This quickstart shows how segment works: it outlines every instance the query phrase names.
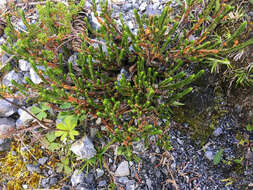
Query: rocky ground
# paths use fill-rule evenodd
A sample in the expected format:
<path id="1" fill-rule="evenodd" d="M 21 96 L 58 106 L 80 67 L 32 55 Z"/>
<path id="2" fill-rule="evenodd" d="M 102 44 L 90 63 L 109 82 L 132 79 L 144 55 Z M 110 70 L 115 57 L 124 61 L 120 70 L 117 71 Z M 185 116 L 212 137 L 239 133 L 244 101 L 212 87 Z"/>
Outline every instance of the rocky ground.
<path id="1" fill-rule="evenodd" d="M 195 189 L 199 190 L 212 189 L 227 189 L 232 190 L 253 188 L 253 154 L 245 144 L 251 135 L 246 129 L 246 125 L 253 116 L 253 91 L 252 87 L 243 90 L 233 89 L 229 96 L 222 90 L 215 89 L 215 85 L 209 85 L 214 81 L 206 74 L 204 82 L 195 85 L 198 90 L 189 95 L 185 100 L 187 106 L 182 110 L 175 110 L 175 115 L 185 118 L 179 119 L 171 118 L 171 127 L 165 132 L 170 136 L 171 146 L 171 151 L 164 151 L 153 143 L 156 137 L 150 137 L 148 147 L 141 141 L 133 145 L 134 151 L 139 157 L 139 161 L 128 161 L 122 157 L 118 157 L 115 153 L 117 147 L 113 146 L 104 157 L 104 166 L 89 167 L 88 172 L 81 170 L 82 164 L 67 178 L 63 180 L 63 174 L 54 170 L 50 163 L 52 158 L 42 146 L 41 158 L 36 160 L 36 163 L 26 165 L 28 172 L 36 172 L 45 177 L 40 180 L 39 188 L 57 187 L 59 183 L 62 189 L 92 190 L 99 189 L 113 189 L 113 183 L 116 189 L 136 190 Z M 140 12 L 150 15 L 159 15 L 169 0 L 110 0 L 110 5 L 114 11 L 113 16 L 119 19 L 119 12 L 123 13 L 124 19 L 133 31 L 137 31 L 133 17 L 133 9 L 135 8 Z M 0 133 L 26 125 L 26 123 L 34 119 L 22 109 L 1 99 L 0 104 Z M 0 77 L 1 83 L 7 86 L 11 86 L 11 79 L 21 83 L 25 82 L 23 77 L 27 76 L 36 84 L 42 82 L 26 60 L 19 60 L 16 69 L 9 72 Z M 94 156 L 96 152 L 94 145 L 98 139 L 94 139 L 95 130 L 86 131 L 88 136 L 84 137 L 82 141 L 75 142 L 71 151 L 88 159 Z M 11 139 L 0 139 L 0 151 L 9 151 Z M 10 98 L 8 99 L 29 110 L 32 105 L 19 99 Z M 3 54 L 1 58 L 2 63 L 0 69 L 11 59 L 11 55 Z M 104 129 L 99 118 L 91 121 L 88 125 L 95 125 Z M 90 20 L 95 28 L 100 26 L 94 16 L 90 13 Z M 222 152 L 220 163 L 214 164 L 218 151 Z M 253 12 L 247 9 L 248 20 L 253 22 Z M 22 29 L 26 29 L 21 20 L 17 22 L 17 26 Z M 176 1 L 169 5 L 177 9 Z M 4 42 L 4 35 L 0 39 L 0 43 Z M 23 151 L 29 151 L 29 147 L 24 147 Z M 253 61 L 248 53 L 248 61 Z M 89 0 L 85 6 L 91 6 Z M 3 183 L 0 187 L 4 188 L 6 184 Z M 23 185 L 24 189 L 29 187 Z M 165 121 L 160 121 L 161 125 Z"/>

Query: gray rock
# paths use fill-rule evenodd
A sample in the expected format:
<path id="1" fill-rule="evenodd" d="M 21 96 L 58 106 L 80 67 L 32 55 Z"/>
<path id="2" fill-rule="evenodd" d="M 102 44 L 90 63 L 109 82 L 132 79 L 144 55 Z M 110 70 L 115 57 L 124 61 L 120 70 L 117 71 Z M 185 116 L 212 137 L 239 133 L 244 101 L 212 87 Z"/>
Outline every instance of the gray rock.
<path id="1" fill-rule="evenodd" d="M 129 166 L 128 162 L 126 161 L 124 161 L 120 163 L 115 173 L 115 176 L 120 176 L 121 177 L 130 175 Z"/>
<path id="2" fill-rule="evenodd" d="M 17 127 L 29 125 L 30 123 L 33 119 L 33 117 L 29 114 L 23 110 L 22 109 L 18 109 L 18 112 L 20 116 L 18 120 L 16 121 L 16 125 Z M 28 107 L 27 110 L 30 111 L 31 107 Z"/>
<path id="3" fill-rule="evenodd" d="M 223 133 L 223 131 L 221 127 L 216 128 L 213 132 L 213 134 L 216 138 L 217 137 Z"/>
<path id="4" fill-rule="evenodd" d="M 253 21 L 253 12 L 252 11 L 247 14 L 251 17 L 251 21 Z"/>
<path id="5" fill-rule="evenodd" d="M 41 165 L 43 165 L 47 162 L 48 158 L 49 157 L 43 157 L 39 159 L 38 158 L 38 163 Z"/>
<path id="6" fill-rule="evenodd" d="M 95 149 L 93 144 L 90 139 L 86 136 L 85 136 L 81 139 L 80 139 L 71 145 L 71 151 L 77 155 L 82 159 L 89 159 L 95 156 L 97 152 L 96 153 L 96 149 Z"/>
<path id="7" fill-rule="evenodd" d="M 141 141 L 135 142 L 132 143 L 134 153 L 135 152 L 144 152 L 145 150 L 145 145 L 143 140 L 139 140 Z"/>
<path id="8" fill-rule="evenodd" d="M 153 6 L 154 7 L 150 6 L 147 6 L 146 10 L 145 14 L 146 12 L 146 15 L 151 16 L 152 15 L 153 16 L 157 16 L 161 14 L 161 11 L 157 9 L 158 7 L 157 8 Z"/>
<path id="9" fill-rule="evenodd" d="M 68 63 L 72 63 L 73 65 L 77 65 L 78 54 L 76 53 L 75 53 L 69 57 L 68 62 Z"/>
<path id="10" fill-rule="evenodd" d="M 131 4 L 133 3 L 124 3 L 123 8 L 122 6 L 123 11 L 125 11 L 126 12 L 131 10 L 133 5 Z"/>
<path id="11" fill-rule="evenodd" d="M 81 183 L 85 180 L 85 176 L 83 172 L 80 170 L 75 170 L 71 177 L 71 180 L 72 186 L 76 186 Z"/>
<path id="12" fill-rule="evenodd" d="M 96 135 L 98 131 L 98 129 L 93 127 L 90 127 L 89 132 L 90 130 L 90 136 L 92 139 L 95 138 Z"/>
<path id="13" fill-rule="evenodd" d="M 14 85 L 10 82 L 13 80 L 18 83 L 21 84 L 25 82 L 24 80 L 24 76 L 20 73 L 18 73 L 13 70 L 11 71 L 3 77 L 2 84 L 9 87 L 10 87 Z"/>
<path id="14" fill-rule="evenodd" d="M 214 153 L 211 151 L 206 151 L 205 153 L 205 157 L 210 161 L 212 161 L 214 157 Z"/>
<path id="15" fill-rule="evenodd" d="M 0 99 L 0 117 L 8 117 L 10 116 L 16 112 L 17 112 L 17 108 L 15 106 L 8 102 L 2 99 Z M 13 101 L 14 103 L 14 100 L 10 98 L 8 98 L 9 101 Z"/>
<path id="16" fill-rule="evenodd" d="M 152 183 L 152 182 L 150 178 L 147 178 L 146 181 L 146 185 L 149 187 L 147 188 L 151 190 L 152 188 L 153 190 Z"/>
<path id="17" fill-rule="evenodd" d="M 27 31 L 27 29 L 25 25 L 22 20 L 21 18 L 17 23 L 16 27 L 17 26 L 18 26 L 17 29 L 21 32 Z"/>
<path id="18" fill-rule="evenodd" d="M 129 180 L 128 177 L 120 177 L 119 179 L 118 177 L 118 182 L 122 184 L 127 184 Z"/>
<path id="19" fill-rule="evenodd" d="M 41 173 L 41 168 L 40 170 L 39 165 L 27 164 L 26 167 L 29 172 L 32 172 Z"/>
<path id="20" fill-rule="evenodd" d="M 6 41 L 4 37 L 0 37 L 0 45 L 3 45 Z M 1 68 L 1 67 L 0 66 L 0 68 Z"/>
<path id="21" fill-rule="evenodd" d="M 4 135 L 5 134 L 9 131 L 14 130 L 16 126 L 15 125 L 15 120 L 8 118 L 0 118 L 0 135 Z"/>
<path id="22" fill-rule="evenodd" d="M 158 10 L 160 5 L 159 1 L 158 3 L 154 3 L 153 5 L 153 9 Z"/>
<path id="23" fill-rule="evenodd" d="M 176 168 L 176 162 L 173 162 L 171 165 L 171 169 L 175 170 Z"/>
<path id="24" fill-rule="evenodd" d="M 6 65 L 6 61 L 10 58 L 5 54 L 3 54 L 1 58 L 1 62 L 2 62 L 0 65 L 0 69 L 1 69 Z"/>
<path id="25" fill-rule="evenodd" d="M 21 59 L 17 62 L 19 62 L 19 67 L 21 71 L 29 71 L 31 67 L 31 65 L 28 61 Z"/>
<path id="26" fill-rule="evenodd" d="M 47 173 L 49 174 L 47 175 L 51 175 L 55 172 L 51 169 L 49 169 Z"/>
<path id="27" fill-rule="evenodd" d="M 37 74 L 32 67 L 31 69 L 30 67 L 30 79 L 31 79 L 33 83 L 38 84 L 39 84 L 43 81 L 42 80 Z"/>
<path id="28" fill-rule="evenodd" d="M 9 151 L 11 147 L 11 140 L 6 138 L 4 139 L 0 138 L 0 151 Z"/>
<path id="29" fill-rule="evenodd" d="M 128 26 L 132 31 L 134 29 L 134 25 L 132 21 L 130 21 L 132 20 L 128 21 L 127 26 L 128 24 Z"/>
<path id="30" fill-rule="evenodd" d="M 177 142 L 181 145 L 183 145 L 184 141 L 183 143 L 183 140 L 182 140 L 178 138 L 177 137 Z"/>
<path id="31" fill-rule="evenodd" d="M 140 5 L 139 9 L 141 12 L 145 11 L 146 7 L 147 7 L 147 3 L 145 1 Z"/>
<path id="32" fill-rule="evenodd" d="M 90 189 L 87 185 L 88 184 L 82 184 L 84 183 L 80 184 L 76 187 L 76 190 L 92 190 L 94 189 Z"/>
<path id="33" fill-rule="evenodd" d="M 43 188 L 47 188 L 50 187 L 49 182 L 50 182 L 50 178 L 45 178 L 41 180 L 41 185 Z"/>
<path id="34" fill-rule="evenodd" d="M 120 74 L 118 74 L 117 78 L 117 82 L 119 85 L 119 82 L 123 77 L 124 76 L 127 82 L 128 81 L 132 78 L 131 77 L 128 71 L 123 68 L 122 68 L 120 72 Z"/>
<path id="35" fill-rule="evenodd" d="M 105 187 L 107 184 L 106 180 L 101 180 L 103 181 L 99 181 L 98 186 L 99 187 Z"/>
<path id="36" fill-rule="evenodd" d="M 97 168 L 96 171 L 96 177 L 98 178 L 104 175 L 104 170 L 103 170 L 99 168 Z"/>
<path id="37" fill-rule="evenodd" d="M 126 190 L 135 190 L 136 187 L 135 182 L 134 180 L 132 180 L 128 181 L 128 183 L 126 185 Z"/>
<path id="38" fill-rule="evenodd" d="M 98 119 L 97 117 L 96 124 L 99 125 L 102 123 L 102 119 L 99 117 Z"/>
<path id="39" fill-rule="evenodd" d="M 98 30 L 101 26 L 101 25 L 98 21 L 93 12 L 92 11 L 91 16 L 90 23 L 92 27 L 94 30 Z"/>
<path id="40" fill-rule="evenodd" d="M 50 177 L 50 181 L 49 184 L 52 185 L 56 185 L 58 180 L 56 177 L 52 177 L 51 179 Z"/>
<path id="41" fill-rule="evenodd" d="M 246 159 L 252 162 L 253 160 L 253 153 L 250 149 L 249 147 L 245 156 Z"/>
<path id="42" fill-rule="evenodd" d="M 7 1 L 8 0 L 0 0 L 0 9 L 4 9 L 6 7 Z"/>
<path id="43" fill-rule="evenodd" d="M 91 185 L 95 184 L 95 177 L 93 173 L 89 173 L 89 174 L 85 176 L 85 182 L 90 185 Z"/>

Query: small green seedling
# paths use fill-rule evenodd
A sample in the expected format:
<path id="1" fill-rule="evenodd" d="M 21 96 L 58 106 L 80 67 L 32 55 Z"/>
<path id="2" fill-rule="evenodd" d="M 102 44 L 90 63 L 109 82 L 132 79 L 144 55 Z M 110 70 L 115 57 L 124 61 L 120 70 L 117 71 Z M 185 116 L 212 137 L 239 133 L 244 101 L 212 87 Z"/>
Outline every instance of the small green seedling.
<path id="1" fill-rule="evenodd" d="M 54 142 L 57 137 L 56 137 L 54 132 L 49 132 L 45 135 L 46 139 L 45 137 L 45 142 L 47 146 L 48 149 L 53 152 L 54 151 L 59 150 L 61 147 L 60 143 Z"/>
<path id="2" fill-rule="evenodd" d="M 221 149 L 216 153 L 215 157 L 214 155 L 213 163 L 214 165 L 218 165 L 222 158 L 223 152 L 225 150 Z"/>
<path id="3" fill-rule="evenodd" d="M 55 132 L 55 136 L 57 137 L 61 137 L 60 140 L 63 141 L 67 138 L 69 137 L 72 141 L 73 140 L 75 139 L 74 135 L 75 136 L 79 135 L 79 132 L 75 130 L 75 128 L 77 125 L 77 118 L 75 116 L 71 115 L 70 116 L 66 116 L 64 119 L 64 121 L 58 124 L 57 124 L 56 128 L 59 130 Z"/>
<path id="4" fill-rule="evenodd" d="M 247 131 L 251 132 L 252 130 L 253 132 L 253 125 L 248 124 L 247 127 Z"/>
<path id="5" fill-rule="evenodd" d="M 47 116 L 46 110 L 47 111 L 51 108 L 46 104 L 48 103 L 42 103 L 41 102 L 40 107 L 36 106 L 34 106 L 31 108 L 31 112 L 40 120 L 42 120 L 46 118 Z"/>
<path id="6" fill-rule="evenodd" d="M 70 175 L 72 172 L 72 170 L 69 166 L 69 158 L 67 157 L 63 157 L 62 156 L 61 161 L 60 163 L 57 163 L 57 172 L 59 172 L 59 173 L 63 171 L 64 171 L 65 174 Z"/>

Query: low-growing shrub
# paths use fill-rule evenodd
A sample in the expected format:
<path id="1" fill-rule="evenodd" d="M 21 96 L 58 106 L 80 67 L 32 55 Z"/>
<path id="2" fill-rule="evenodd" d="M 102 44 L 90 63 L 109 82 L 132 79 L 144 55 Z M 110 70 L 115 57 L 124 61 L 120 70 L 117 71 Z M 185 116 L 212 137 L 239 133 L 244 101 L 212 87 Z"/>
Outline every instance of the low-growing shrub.
<path id="1" fill-rule="evenodd" d="M 195 64 L 202 68 L 207 68 L 207 64 L 221 64 L 226 63 L 226 57 L 229 53 L 237 51 L 253 43 L 253 39 L 240 44 L 234 44 L 242 32 L 246 27 L 247 23 L 243 22 L 237 30 L 228 38 L 224 42 L 219 36 L 212 34 L 219 24 L 233 9 L 231 5 L 221 4 L 215 0 L 210 0 L 206 6 L 198 12 L 199 19 L 193 18 L 191 12 L 201 2 L 188 0 L 182 10 L 182 16 L 171 18 L 172 10 L 169 6 L 165 7 L 160 16 L 141 15 L 134 9 L 137 31 L 132 31 L 124 21 L 122 15 L 119 24 L 112 16 L 113 10 L 108 9 L 108 1 L 101 3 L 99 12 L 94 0 L 93 3 L 92 12 L 97 21 L 98 29 L 95 29 L 84 8 L 84 0 L 77 4 L 69 2 L 69 7 L 62 3 L 56 3 L 48 1 L 45 5 L 37 7 L 40 18 L 35 22 L 31 23 L 25 16 L 25 12 L 19 12 L 26 29 L 21 32 L 12 25 L 10 17 L 6 18 L 8 27 L 4 30 L 8 38 L 7 43 L 2 46 L 3 50 L 12 55 L 29 61 L 36 72 L 43 82 L 35 85 L 30 79 L 26 78 L 27 84 L 21 85 L 13 82 L 19 91 L 27 95 L 27 89 L 32 88 L 38 95 L 38 100 L 52 104 L 64 113 L 64 108 L 69 115 L 74 114 L 78 116 L 80 121 L 86 118 L 101 118 L 102 123 L 106 128 L 106 135 L 119 144 L 119 153 L 131 157 L 132 149 L 130 145 L 135 141 L 143 139 L 147 142 L 149 136 L 156 135 L 158 144 L 169 149 L 167 134 L 163 131 L 168 124 L 171 112 L 171 107 L 181 105 L 179 100 L 191 91 L 190 83 L 202 75 L 204 71 L 200 69 L 194 73 L 184 71 L 185 67 L 190 67 Z M 72 54 L 74 49 L 76 53 L 76 60 L 67 61 Z M 165 122 L 161 125 L 161 120 Z M 67 104 L 67 108 L 63 107 Z"/>

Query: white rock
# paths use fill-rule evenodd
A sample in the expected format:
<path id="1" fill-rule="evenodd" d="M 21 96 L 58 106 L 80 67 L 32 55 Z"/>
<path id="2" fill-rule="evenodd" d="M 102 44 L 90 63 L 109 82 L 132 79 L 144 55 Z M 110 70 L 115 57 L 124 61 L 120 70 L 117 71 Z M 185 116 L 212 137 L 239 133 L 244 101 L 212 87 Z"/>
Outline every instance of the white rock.
<path id="1" fill-rule="evenodd" d="M 136 189 L 134 180 L 130 180 L 126 185 L 126 190 L 135 190 Z"/>
<path id="2" fill-rule="evenodd" d="M 18 73 L 13 70 L 11 71 L 3 77 L 3 82 L 2 80 L 3 85 L 10 87 L 13 86 L 11 82 L 13 80 L 20 84 L 23 83 L 24 83 L 24 78 L 22 74 L 20 73 Z"/>
<path id="3" fill-rule="evenodd" d="M 74 143 L 71 146 L 71 151 L 77 155 L 82 159 L 89 159 L 95 156 L 97 152 L 96 153 L 96 149 L 95 149 L 93 144 L 90 139 L 86 136 L 82 137 L 84 138 L 78 140 Z"/>
<path id="4" fill-rule="evenodd" d="M 14 130 L 16 126 L 15 125 L 15 120 L 8 118 L 0 118 L 0 135 L 4 135 L 5 134 L 9 131 Z"/>
<path id="5" fill-rule="evenodd" d="M 17 112 L 17 108 L 15 106 L 8 102 L 2 99 L 0 99 L 0 117 L 8 117 L 10 116 L 16 112 Z M 14 101 L 13 99 L 9 98 L 8 99 L 8 100 L 13 101 Z"/>
<path id="6" fill-rule="evenodd" d="M 213 131 L 213 135 L 216 137 L 217 137 L 223 133 L 223 132 L 222 128 L 219 127 L 217 128 Z"/>
<path id="7" fill-rule="evenodd" d="M 121 4 L 125 3 L 125 0 L 111 0 L 113 4 L 114 3 L 117 4 Z"/>
<path id="8" fill-rule="evenodd" d="M 100 125 L 102 121 L 103 120 L 99 117 L 98 119 L 97 117 L 96 124 L 99 125 Z"/>
<path id="9" fill-rule="evenodd" d="M 84 173 L 80 170 L 75 170 L 72 176 L 71 175 L 71 180 L 72 186 L 76 186 L 84 181 L 85 177 Z"/>
<path id="10" fill-rule="evenodd" d="M 2 69 L 5 65 L 6 67 L 6 63 L 9 58 L 6 54 L 3 54 L 1 57 L 0 69 Z M 0 50 L 0 56 L 2 53 L 0 48 Z M 0 38 L 1 39 L 2 39 L 4 38 Z M 1 41 L 0 44 L 2 43 Z"/>
<path id="11" fill-rule="evenodd" d="M 97 168 L 96 171 L 97 178 L 98 178 L 104 175 L 104 170 L 103 170 L 99 168 Z"/>
<path id="12" fill-rule="evenodd" d="M 68 60 L 68 63 L 72 63 L 72 65 L 77 65 L 78 54 L 76 53 L 75 53 L 71 55 Z"/>
<path id="13" fill-rule="evenodd" d="M 28 61 L 21 59 L 19 61 L 19 67 L 21 71 L 29 71 L 31 67 L 31 65 Z"/>
<path id="14" fill-rule="evenodd" d="M 0 0 L 0 9 L 4 9 L 6 7 L 7 1 L 8 0 Z"/>
<path id="15" fill-rule="evenodd" d="M 120 163 L 115 173 L 115 175 L 121 177 L 130 175 L 129 166 L 129 165 L 127 161 L 124 161 Z"/>
<path id="16" fill-rule="evenodd" d="M 205 157 L 210 161 L 212 161 L 214 157 L 214 155 L 212 151 L 206 151 L 205 153 Z"/>
<path id="17" fill-rule="evenodd" d="M 101 26 L 101 25 L 98 21 L 93 12 L 91 14 L 91 20 L 92 18 L 91 23 L 92 27 L 96 30 L 98 30 Z"/>
<path id="18" fill-rule="evenodd" d="M 18 113 L 20 116 L 18 120 L 16 122 L 16 126 L 18 127 L 27 125 L 34 119 L 33 117 L 23 110 L 22 109 L 18 109 Z M 26 108 L 29 112 L 31 108 L 31 107 L 27 108 Z"/>
<path id="19" fill-rule="evenodd" d="M 128 177 L 120 177 L 118 180 L 119 183 L 123 184 L 127 184 L 129 181 Z"/>
<path id="20" fill-rule="evenodd" d="M 128 26 L 131 30 L 134 29 L 134 25 L 132 21 L 128 21 Z"/>
<path id="21" fill-rule="evenodd" d="M 140 5 L 139 9 L 142 13 L 146 8 L 147 6 L 147 4 L 148 3 L 144 2 Z"/>
<path id="22" fill-rule="evenodd" d="M 36 84 L 40 84 L 42 81 L 42 80 L 37 74 L 32 67 L 31 69 L 30 67 L 30 75 L 32 82 Z"/>

